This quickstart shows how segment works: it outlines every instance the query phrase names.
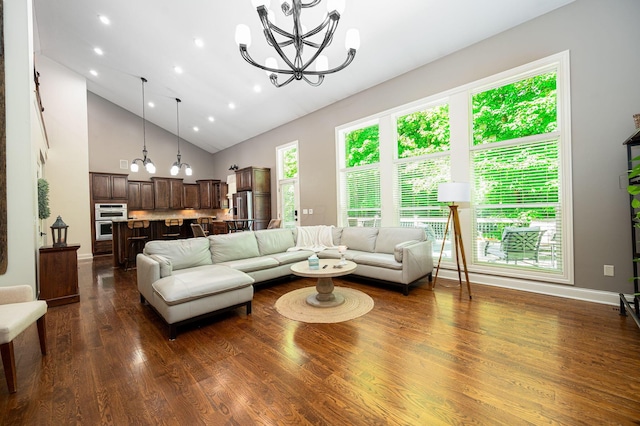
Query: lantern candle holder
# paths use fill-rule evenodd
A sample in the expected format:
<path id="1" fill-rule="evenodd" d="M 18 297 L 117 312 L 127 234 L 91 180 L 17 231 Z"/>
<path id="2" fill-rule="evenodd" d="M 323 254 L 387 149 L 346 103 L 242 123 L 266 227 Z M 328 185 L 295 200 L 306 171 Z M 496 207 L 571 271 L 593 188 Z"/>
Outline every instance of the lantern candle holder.
<path id="1" fill-rule="evenodd" d="M 53 243 L 53 247 L 67 247 L 67 240 L 68 224 L 67 226 L 59 215 L 54 223 L 50 228 L 52 233 Z"/>

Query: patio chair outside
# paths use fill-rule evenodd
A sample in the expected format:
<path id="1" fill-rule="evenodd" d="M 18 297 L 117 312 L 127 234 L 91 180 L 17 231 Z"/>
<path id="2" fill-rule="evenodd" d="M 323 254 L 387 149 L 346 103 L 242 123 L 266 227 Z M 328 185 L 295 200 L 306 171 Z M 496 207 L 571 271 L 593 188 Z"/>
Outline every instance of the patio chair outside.
<path id="1" fill-rule="evenodd" d="M 499 247 L 489 244 L 485 247 L 485 255 L 494 255 L 508 263 L 513 260 L 516 264 L 520 261 L 530 260 L 538 263 L 540 244 L 543 235 L 546 231 L 536 227 L 518 228 L 508 227 L 504 229 L 501 243 Z"/>

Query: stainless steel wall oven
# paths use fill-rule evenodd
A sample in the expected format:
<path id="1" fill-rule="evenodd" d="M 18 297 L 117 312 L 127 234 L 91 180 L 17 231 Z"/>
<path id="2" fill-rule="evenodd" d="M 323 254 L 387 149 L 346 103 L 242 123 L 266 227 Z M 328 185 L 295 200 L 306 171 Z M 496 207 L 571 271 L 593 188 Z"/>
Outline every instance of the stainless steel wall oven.
<path id="1" fill-rule="evenodd" d="M 99 241 L 112 240 L 112 220 L 117 219 L 127 219 L 127 203 L 95 203 L 95 232 L 96 240 Z"/>

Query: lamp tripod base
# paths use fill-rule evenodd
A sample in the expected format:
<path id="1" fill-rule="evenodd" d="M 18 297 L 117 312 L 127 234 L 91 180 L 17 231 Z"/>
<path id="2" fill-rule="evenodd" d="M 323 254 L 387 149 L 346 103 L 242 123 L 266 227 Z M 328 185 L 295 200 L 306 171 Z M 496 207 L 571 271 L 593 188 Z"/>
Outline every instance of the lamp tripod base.
<path id="1" fill-rule="evenodd" d="M 448 206 L 450 210 L 446 225 L 441 249 L 435 276 L 432 285 L 435 289 L 442 259 L 442 256 L 447 238 L 449 227 L 453 221 L 454 246 L 459 282 L 460 289 L 462 292 L 462 272 L 464 272 L 469 299 L 472 299 L 470 283 L 468 274 L 466 258 L 462 237 L 458 212 L 458 205 L 452 204 Z M 460 262 L 462 259 L 462 269 Z"/>

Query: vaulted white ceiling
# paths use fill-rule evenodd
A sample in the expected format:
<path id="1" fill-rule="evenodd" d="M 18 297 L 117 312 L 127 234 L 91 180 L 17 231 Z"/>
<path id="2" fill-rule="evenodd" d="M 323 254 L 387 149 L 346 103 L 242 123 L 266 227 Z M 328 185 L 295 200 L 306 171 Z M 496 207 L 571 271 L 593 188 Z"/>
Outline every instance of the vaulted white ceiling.
<path id="1" fill-rule="evenodd" d="M 274 54 L 264 39 L 257 13 L 249 0 L 34 0 L 37 51 L 85 77 L 90 91 L 137 115 L 142 116 L 142 90 L 140 77 L 146 77 L 145 98 L 156 105 L 145 109 L 146 119 L 172 133 L 176 133 L 176 97 L 180 98 L 180 136 L 187 141 L 213 153 L 255 136 L 534 18 L 573 1 L 567 0 L 348 0 L 333 43 L 328 49 L 330 65 L 341 63 L 346 55 L 344 37 L 348 28 L 358 28 L 362 44 L 352 64 L 344 70 L 327 76 L 320 87 L 312 87 L 304 82 L 296 81 L 282 88 L 273 87 L 264 71 L 247 64 L 241 57 L 234 39 L 236 25 L 242 23 L 250 25 L 253 40 L 248 52 L 259 62 Z M 319 6 L 302 10 L 302 20 L 308 29 L 322 22 L 326 9 L 324 0 Z M 272 0 L 271 5 L 278 26 L 291 30 L 291 18 L 281 13 L 279 0 Z M 102 14 L 112 22 L 106 26 L 99 19 Z M 202 40 L 202 47 L 195 46 L 196 37 Z M 176 66 L 182 67 L 182 75 L 173 71 Z M 103 50 L 102 56 L 93 52 L 96 47 Z"/>

